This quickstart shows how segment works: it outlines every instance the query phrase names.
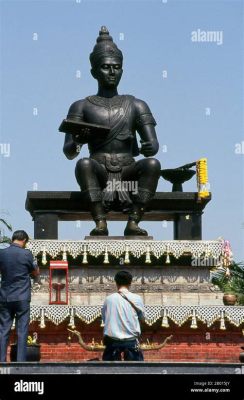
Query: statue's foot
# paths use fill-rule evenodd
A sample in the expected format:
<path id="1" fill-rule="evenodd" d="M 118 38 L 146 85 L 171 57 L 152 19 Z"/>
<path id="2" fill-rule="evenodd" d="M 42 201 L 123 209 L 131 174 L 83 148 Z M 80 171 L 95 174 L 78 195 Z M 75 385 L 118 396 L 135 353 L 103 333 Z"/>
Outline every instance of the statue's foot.
<path id="1" fill-rule="evenodd" d="M 108 236 L 108 230 L 107 228 L 105 229 L 95 227 L 90 233 L 90 236 Z"/>
<path id="2" fill-rule="evenodd" d="M 148 234 L 146 230 L 140 228 L 136 222 L 134 221 L 128 221 L 127 225 L 124 231 L 124 236 L 148 236 Z"/>
<path id="3" fill-rule="evenodd" d="M 96 227 L 90 232 L 90 236 L 108 236 L 108 233 L 107 224 L 105 220 L 100 220 L 96 222 Z"/>

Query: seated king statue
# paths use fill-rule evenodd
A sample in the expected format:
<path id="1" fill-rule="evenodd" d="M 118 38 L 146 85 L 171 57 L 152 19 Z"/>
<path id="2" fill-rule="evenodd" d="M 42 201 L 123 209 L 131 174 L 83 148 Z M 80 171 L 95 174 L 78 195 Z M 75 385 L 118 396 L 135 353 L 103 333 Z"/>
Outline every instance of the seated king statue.
<path id="1" fill-rule="evenodd" d="M 128 221 L 124 231 L 124 236 L 148 236 L 147 232 L 138 226 L 148 203 L 153 197 L 156 190 L 161 168 L 159 160 L 152 158 L 158 151 L 159 145 L 155 130 L 156 122 L 147 104 L 131 95 L 119 95 L 117 90 L 123 71 L 122 67 L 123 59 L 122 53 L 115 44 L 106 27 L 102 26 L 95 47 L 90 55 L 91 73 L 98 83 L 98 91 L 96 95 L 89 96 L 72 104 L 68 112 L 67 120 L 79 124 L 95 126 L 97 129 L 87 134 L 86 140 L 78 134 L 74 135 L 66 130 L 65 140 L 63 150 L 66 157 L 71 160 L 78 155 L 82 145 L 87 142 L 90 156 L 79 160 L 76 165 L 75 174 L 78 183 L 88 203 L 91 214 L 96 226 L 89 234 L 93 236 L 108 236 L 106 213 L 110 210 L 120 210 L 128 214 Z M 141 148 L 139 149 L 136 137 L 136 132 L 140 135 Z M 99 132 L 98 126 L 107 128 L 105 135 Z M 141 154 L 146 157 L 137 161 L 133 158 Z"/>

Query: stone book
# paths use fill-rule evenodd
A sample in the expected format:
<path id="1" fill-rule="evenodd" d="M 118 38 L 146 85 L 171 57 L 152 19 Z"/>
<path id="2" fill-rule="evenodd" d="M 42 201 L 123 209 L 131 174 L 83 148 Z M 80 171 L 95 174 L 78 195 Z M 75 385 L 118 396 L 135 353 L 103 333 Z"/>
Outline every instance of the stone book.
<path id="1" fill-rule="evenodd" d="M 60 133 L 61 132 L 68 133 L 76 136 L 78 135 L 80 140 L 82 140 L 86 141 L 88 136 L 96 135 L 104 135 L 104 136 L 110 132 L 110 128 L 109 127 L 95 124 L 88 123 L 81 121 L 76 121 L 68 119 L 64 119 L 61 124 L 59 128 Z"/>

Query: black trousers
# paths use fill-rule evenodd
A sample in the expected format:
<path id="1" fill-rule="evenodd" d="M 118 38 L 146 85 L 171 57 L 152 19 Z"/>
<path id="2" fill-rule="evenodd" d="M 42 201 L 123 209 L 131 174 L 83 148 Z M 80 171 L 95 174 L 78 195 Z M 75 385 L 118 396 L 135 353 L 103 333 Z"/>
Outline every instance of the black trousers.
<path id="1" fill-rule="evenodd" d="M 110 339 L 109 343 L 106 344 L 106 347 L 103 354 L 102 360 L 105 361 L 121 361 L 122 359 L 122 352 L 124 356 L 124 361 L 142 361 L 144 360 L 142 351 L 141 351 L 139 347 L 139 343 L 137 339 L 125 341 L 121 340 L 121 341 L 118 340 L 114 341 Z"/>
<path id="2" fill-rule="evenodd" d="M 14 318 L 16 319 L 17 344 L 17 361 L 26 361 L 27 343 L 28 332 L 30 315 L 30 301 L 15 301 L 13 302 L 0 302 L 0 362 L 6 362 L 7 349 L 9 338 L 10 333 Z"/>

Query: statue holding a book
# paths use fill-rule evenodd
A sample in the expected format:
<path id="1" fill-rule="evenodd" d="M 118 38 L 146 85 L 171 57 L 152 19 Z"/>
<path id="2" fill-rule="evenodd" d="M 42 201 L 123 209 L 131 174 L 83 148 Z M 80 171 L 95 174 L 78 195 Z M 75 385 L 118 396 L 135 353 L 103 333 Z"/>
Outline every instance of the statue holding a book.
<path id="1" fill-rule="evenodd" d="M 128 213 L 128 221 L 124 232 L 124 236 L 147 236 L 147 232 L 138 226 L 148 203 L 154 196 L 160 174 L 160 162 L 152 157 L 158 152 L 159 146 L 155 130 L 156 123 L 148 106 L 145 102 L 130 95 L 119 95 L 117 90 L 123 71 L 122 67 L 123 57 L 122 53 L 115 44 L 106 27 L 102 27 L 96 44 L 90 56 L 91 67 L 91 74 L 98 82 L 98 91 L 96 95 L 89 96 L 73 103 L 70 107 L 67 117 L 60 126 L 60 131 L 66 132 L 63 150 L 68 159 L 73 159 L 78 156 L 82 145 L 88 144 L 89 157 L 80 159 L 76 164 L 75 173 L 77 181 L 89 204 L 91 213 L 96 225 L 89 235 L 96 236 L 108 236 L 106 217 L 106 213 L 110 210 L 119 210 Z M 141 145 L 140 150 L 137 142 L 136 133 L 139 134 Z M 146 157 L 137 161 L 133 158 L 141 154 Z"/>

